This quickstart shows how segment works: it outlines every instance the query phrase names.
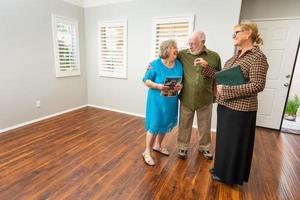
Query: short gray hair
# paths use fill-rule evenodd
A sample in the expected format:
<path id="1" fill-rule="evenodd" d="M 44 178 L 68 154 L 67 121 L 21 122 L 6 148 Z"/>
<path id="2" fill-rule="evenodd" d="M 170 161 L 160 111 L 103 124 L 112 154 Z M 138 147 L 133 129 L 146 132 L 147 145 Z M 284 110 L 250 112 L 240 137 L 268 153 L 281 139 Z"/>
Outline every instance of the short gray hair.
<path id="1" fill-rule="evenodd" d="M 163 41 L 160 45 L 159 54 L 159 56 L 160 58 L 165 59 L 169 57 L 169 48 L 172 47 L 177 47 L 177 42 L 175 40 L 171 39 Z"/>

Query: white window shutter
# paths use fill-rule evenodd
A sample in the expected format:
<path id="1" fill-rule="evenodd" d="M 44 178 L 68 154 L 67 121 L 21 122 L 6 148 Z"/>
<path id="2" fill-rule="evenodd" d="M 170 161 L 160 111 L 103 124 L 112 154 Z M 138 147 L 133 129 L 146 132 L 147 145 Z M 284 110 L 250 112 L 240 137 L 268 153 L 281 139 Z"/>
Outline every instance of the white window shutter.
<path id="1" fill-rule="evenodd" d="M 60 77 L 80 75 L 80 70 L 79 47 L 79 42 L 78 25 L 78 21 L 62 16 L 52 15 L 53 34 L 54 44 L 55 63 L 56 73 L 56 77 Z"/>
<path id="2" fill-rule="evenodd" d="M 127 20 L 117 20 L 119 21 L 100 22 L 98 26 L 99 44 L 99 75 L 101 76 L 117 78 L 127 78 Z"/>
<path id="3" fill-rule="evenodd" d="M 157 57 L 158 55 L 159 50 L 159 46 L 161 42 L 169 39 L 173 39 L 176 40 L 179 50 L 182 49 L 187 48 L 188 36 L 193 32 L 194 26 L 194 16 L 192 15 L 193 16 L 171 17 L 166 17 L 154 18 L 153 21 L 153 57 Z"/>

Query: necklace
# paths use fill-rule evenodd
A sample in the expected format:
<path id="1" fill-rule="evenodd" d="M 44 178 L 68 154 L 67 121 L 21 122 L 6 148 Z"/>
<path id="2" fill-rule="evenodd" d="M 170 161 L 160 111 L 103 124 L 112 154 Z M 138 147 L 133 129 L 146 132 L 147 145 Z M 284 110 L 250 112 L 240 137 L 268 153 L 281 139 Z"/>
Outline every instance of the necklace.
<path id="1" fill-rule="evenodd" d="M 169 68 L 172 68 L 173 67 L 175 62 L 173 61 L 169 62 L 171 61 L 168 62 L 167 60 L 163 59 L 162 60 L 163 64 Z"/>

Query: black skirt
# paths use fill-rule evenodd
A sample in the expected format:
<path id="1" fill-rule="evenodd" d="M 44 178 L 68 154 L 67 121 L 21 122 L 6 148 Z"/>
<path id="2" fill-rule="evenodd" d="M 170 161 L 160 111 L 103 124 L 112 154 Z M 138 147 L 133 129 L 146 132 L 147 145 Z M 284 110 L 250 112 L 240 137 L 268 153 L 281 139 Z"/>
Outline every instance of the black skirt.
<path id="1" fill-rule="evenodd" d="M 255 136 L 256 118 L 256 111 L 248 112 L 237 111 L 229 108 L 225 106 L 219 104 L 217 108 L 217 131 L 216 140 L 215 161 L 214 165 L 215 175 L 219 177 L 222 181 L 228 184 L 238 184 L 242 185 L 243 183 L 248 181 L 250 172 L 253 150 Z"/>

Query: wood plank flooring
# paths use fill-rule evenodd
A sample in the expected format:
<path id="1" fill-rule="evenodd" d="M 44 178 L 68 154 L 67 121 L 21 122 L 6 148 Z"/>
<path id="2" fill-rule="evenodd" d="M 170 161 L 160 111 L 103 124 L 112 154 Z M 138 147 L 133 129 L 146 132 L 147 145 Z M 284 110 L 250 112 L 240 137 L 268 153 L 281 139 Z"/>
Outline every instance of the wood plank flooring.
<path id="1" fill-rule="evenodd" d="M 241 186 L 229 186 L 212 181 L 208 170 L 213 165 L 213 161 L 206 161 L 197 151 L 197 133 L 194 129 L 191 144 L 187 160 L 181 160 L 177 158 L 176 145 L 176 129 L 166 137 L 165 144 L 172 154 L 168 157 L 153 153 L 157 165 L 153 167 L 146 166 L 141 155 L 145 144 L 144 119 L 132 116 L 89 107 L 87 107 L 0 134 L 0 200 L 22 199 L 27 200 L 42 200 L 51 199 L 55 200 L 68 199 L 72 200 L 115 199 L 135 199 L 139 200 L 150 199 L 215 199 L 270 200 L 274 199 L 293 200 L 300 199 L 300 136 L 296 135 L 282 134 L 272 130 L 257 128 L 252 168 L 249 182 Z M 213 144 L 215 143 L 215 134 L 212 134 Z"/>

